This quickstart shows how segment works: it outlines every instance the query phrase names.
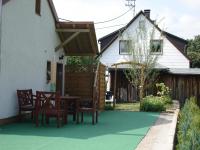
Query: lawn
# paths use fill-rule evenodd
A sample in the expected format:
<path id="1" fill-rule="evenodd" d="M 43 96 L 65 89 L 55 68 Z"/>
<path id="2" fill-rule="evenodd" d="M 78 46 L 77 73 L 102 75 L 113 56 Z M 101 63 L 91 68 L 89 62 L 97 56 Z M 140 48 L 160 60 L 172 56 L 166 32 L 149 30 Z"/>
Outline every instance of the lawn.
<path id="1" fill-rule="evenodd" d="M 140 103 L 138 102 L 136 103 L 116 103 L 115 108 L 113 108 L 113 103 L 112 105 L 110 104 L 106 104 L 105 107 L 106 110 L 115 110 L 130 111 L 140 111 Z"/>
<path id="2" fill-rule="evenodd" d="M 87 116 L 85 120 L 84 124 L 78 124 L 78 125 L 71 121 L 68 122 L 68 124 L 60 128 L 56 128 L 56 123 L 53 121 L 51 121 L 50 125 L 40 126 L 37 128 L 31 122 L 10 124 L 11 125 L 0 126 L 0 150 L 67 150 L 65 149 L 72 150 L 134 150 L 144 136 L 145 136 L 149 129 L 155 122 L 158 117 L 159 113 L 152 113 L 125 111 L 106 111 L 100 113 L 99 119 L 99 123 L 95 125 L 91 125 L 91 116 Z"/>
<path id="3" fill-rule="evenodd" d="M 136 103 L 117 103 L 115 107 L 115 110 L 119 110 L 134 111 L 140 111 L 140 103 L 138 102 Z"/>

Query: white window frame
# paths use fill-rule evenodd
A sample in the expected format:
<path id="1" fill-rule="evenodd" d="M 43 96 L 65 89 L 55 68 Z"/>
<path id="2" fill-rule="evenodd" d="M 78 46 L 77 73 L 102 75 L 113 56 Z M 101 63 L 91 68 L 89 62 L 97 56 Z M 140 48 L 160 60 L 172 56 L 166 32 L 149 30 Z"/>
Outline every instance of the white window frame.
<path id="1" fill-rule="evenodd" d="M 150 43 L 150 52 L 151 54 L 155 54 L 162 55 L 163 53 L 163 40 L 161 39 L 153 39 L 155 40 L 151 40 Z M 155 42 L 161 42 L 159 43 L 160 47 L 159 49 L 161 50 L 158 51 L 154 51 L 156 50 L 152 51 L 152 44 L 156 45 L 155 44 Z M 159 45 L 157 44 L 156 44 L 157 46 Z M 154 43 L 153 44 L 153 42 L 154 42 Z"/>
<path id="2" fill-rule="evenodd" d="M 130 48 L 129 49 L 130 43 L 132 41 L 128 40 L 120 40 L 119 43 L 119 54 L 121 55 L 125 55 L 130 54 L 129 50 Z M 123 50 L 122 48 L 122 44 L 126 44 L 125 43 L 127 44 L 123 46 Z"/>

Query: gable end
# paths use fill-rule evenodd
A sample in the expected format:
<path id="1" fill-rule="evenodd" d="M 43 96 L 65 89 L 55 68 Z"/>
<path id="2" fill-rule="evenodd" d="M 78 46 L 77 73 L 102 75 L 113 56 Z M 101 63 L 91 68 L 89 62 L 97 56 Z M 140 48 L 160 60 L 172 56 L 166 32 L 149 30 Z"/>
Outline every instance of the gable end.
<path id="1" fill-rule="evenodd" d="M 107 48 L 117 39 L 119 32 L 121 32 L 123 33 L 137 18 L 138 17 L 142 14 L 155 28 L 159 31 L 174 45 L 185 57 L 187 59 L 190 61 L 189 57 L 186 54 L 185 48 L 187 44 L 187 41 L 179 37 L 167 32 L 161 30 L 158 26 L 159 25 L 156 25 L 154 21 L 153 21 L 149 18 L 147 17 L 143 11 L 140 11 L 126 26 L 115 31 L 103 37 L 98 40 L 101 44 L 101 51 L 99 55 L 100 55 L 105 51 L 106 51 Z"/>
<path id="2" fill-rule="evenodd" d="M 190 61 L 190 58 L 185 54 L 187 53 L 185 47 L 186 49 L 186 47 L 188 43 L 187 41 L 170 33 L 164 31 L 163 33 L 165 36 L 177 49 Z"/>

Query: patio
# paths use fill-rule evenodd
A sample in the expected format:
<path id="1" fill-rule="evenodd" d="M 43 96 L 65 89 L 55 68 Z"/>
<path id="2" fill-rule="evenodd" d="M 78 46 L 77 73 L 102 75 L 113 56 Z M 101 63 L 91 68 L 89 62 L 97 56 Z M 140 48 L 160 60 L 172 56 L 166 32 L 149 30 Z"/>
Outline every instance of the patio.
<path id="1" fill-rule="evenodd" d="M 84 118 L 85 120 L 83 124 L 78 124 L 78 125 L 71 121 L 73 118 L 69 118 L 68 124 L 60 128 L 56 128 L 56 123 L 53 119 L 49 125 L 39 126 L 37 129 L 34 124 L 30 122 L 18 123 L 2 126 L 0 126 L 0 140 L 1 150 L 23 150 L 27 149 L 31 150 L 62 150 L 66 149 L 81 150 L 120 150 L 131 150 L 135 149 L 144 136 L 146 135 L 150 127 L 154 124 L 160 114 L 156 113 L 134 112 L 116 111 L 107 111 L 100 113 L 99 123 L 95 125 L 91 125 L 91 115 Z"/>

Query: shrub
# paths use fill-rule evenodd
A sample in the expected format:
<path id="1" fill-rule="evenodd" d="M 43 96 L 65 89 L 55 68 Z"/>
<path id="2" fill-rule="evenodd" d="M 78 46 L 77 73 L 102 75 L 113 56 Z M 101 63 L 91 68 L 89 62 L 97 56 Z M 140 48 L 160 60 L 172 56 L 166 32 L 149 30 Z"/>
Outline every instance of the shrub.
<path id="1" fill-rule="evenodd" d="M 163 97 L 154 96 L 150 95 L 152 96 L 147 96 L 144 98 L 143 99 L 140 104 L 140 111 L 150 111 L 157 112 L 164 111 L 166 110 L 165 103 L 162 98 Z"/>
<path id="2" fill-rule="evenodd" d="M 160 97 L 162 101 L 166 104 L 172 104 L 172 100 L 170 96 L 162 96 Z"/>
<path id="3" fill-rule="evenodd" d="M 163 83 L 158 83 L 156 84 L 157 90 L 157 94 L 158 96 L 162 96 L 169 95 L 170 94 L 170 90 L 169 87 L 168 87 Z"/>
<path id="4" fill-rule="evenodd" d="M 165 102 L 167 104 L 172 104 L 172 99 L 170 97 L 170 88 L 168 87 L 163 83 L 158 83 L 156 84 L 157 90 L 157 96 L 161 97 Z"/>
<path id="5" fill-rule="evenodd" d="M 186 102 L 180 113 L 179 117 L 178 128 L 178 133 L 177 138 L 178 136 L 178 142 L 177 147 L 176 145 L 177 150 L 200 150 L 200 110 L 196 103 L 196 99 L 193 97 L 192 97 L 188 100 L 186 100 Z"/>

